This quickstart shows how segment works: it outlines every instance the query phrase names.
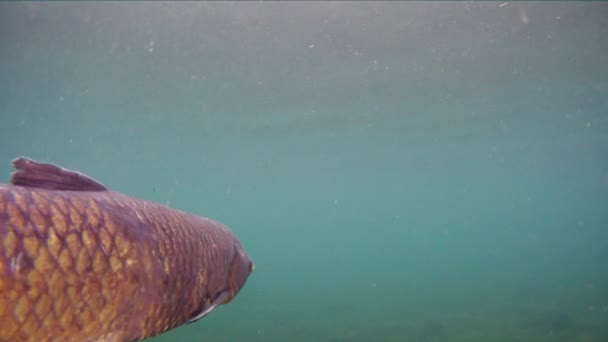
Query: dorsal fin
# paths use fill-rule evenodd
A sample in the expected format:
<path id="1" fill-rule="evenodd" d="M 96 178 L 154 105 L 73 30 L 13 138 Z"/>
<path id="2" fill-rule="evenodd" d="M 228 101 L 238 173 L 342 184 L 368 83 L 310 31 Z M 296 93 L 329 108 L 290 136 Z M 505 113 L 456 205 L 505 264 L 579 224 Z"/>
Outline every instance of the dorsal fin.
<path id="1" fill-rule="evenodd" d="M 12 165 L 16 170 L 11 176 L 11 182 L 13 185 L 54 190 L 89 191 L 104 191 L 108 189 L 105 186 L 88 176 L 79 172 L 63 168 L 53 164 L 47 163 L 41 163 L 25 157 L 20 157 L 12 160 Z"/>

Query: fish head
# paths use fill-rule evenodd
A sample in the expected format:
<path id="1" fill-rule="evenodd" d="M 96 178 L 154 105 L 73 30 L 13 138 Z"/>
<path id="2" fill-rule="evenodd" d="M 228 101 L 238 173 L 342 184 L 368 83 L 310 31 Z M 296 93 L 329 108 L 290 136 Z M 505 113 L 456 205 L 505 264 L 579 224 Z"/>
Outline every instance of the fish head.
<path id="1" fill-rule="evenodd" d="M 231 266 L 229 267 L 227 282 L 227 288 L 225 289 L 228 293 L 227 299 L 223 302 L 224 304 L 230 302 L 240 291 L 246 282 L 250 274 L 254 271 L 255 267 L 253 262 L 239 243 L 235 241 L 235 251 Z"/>
<path id="2" fill-rule="evenodd" d="M 204 317 L 219 305 L 226 304 L 233 300 L 245 284 L 250 274 L 254 271 L 255 267 L 253 262 L 244 250 L 238 241 L 234 244 L 234 254 L 229 268 L 228 269 L 225 286 L 219 291 L 214 293 L 209 293 L 210 297 L 205 300 L 200 310 L 193 314 L 187 323 L 195 322 Z"/>

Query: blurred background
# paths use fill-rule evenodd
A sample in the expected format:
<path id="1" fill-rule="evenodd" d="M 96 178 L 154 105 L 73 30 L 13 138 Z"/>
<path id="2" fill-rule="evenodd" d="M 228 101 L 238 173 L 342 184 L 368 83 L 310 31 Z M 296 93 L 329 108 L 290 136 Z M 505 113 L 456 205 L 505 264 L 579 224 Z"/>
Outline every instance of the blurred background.
<path id="1" fill-rule="evenodd" d="M 202 320 L 162 335 L 153 341 L 402 341 L 608 341 L 608 62 L 608 3 L 594 2 L 317 2 L 0 2 L 0 157 L 5 183 L 9 179 L 11 158 L 22 155 L 82 171 L 115 190 L 220 220 L 233 228 L 257 266 L 239 297 Z"/>

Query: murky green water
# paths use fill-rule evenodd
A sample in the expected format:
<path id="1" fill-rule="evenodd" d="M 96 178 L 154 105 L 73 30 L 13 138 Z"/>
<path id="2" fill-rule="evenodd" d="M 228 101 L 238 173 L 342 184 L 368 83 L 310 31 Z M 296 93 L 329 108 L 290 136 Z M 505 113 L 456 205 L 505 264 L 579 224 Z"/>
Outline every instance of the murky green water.
<path id="1" fill-rule="evenodd" d="M 256 270 L 237 299 L 198 322 L 160 336 L 153 341 L 480 341 L 608 341 L 608 209 L 608 63 L 608 4 L 599 2 L 501 3 L 370 3 L 360 2 L 254 3 L 0 3 L 0 161 L 7 181 L 12 157 L 23 155 L 83 171 L 116 190 L 221 220 L 233 228 L 256 263 Z"/>

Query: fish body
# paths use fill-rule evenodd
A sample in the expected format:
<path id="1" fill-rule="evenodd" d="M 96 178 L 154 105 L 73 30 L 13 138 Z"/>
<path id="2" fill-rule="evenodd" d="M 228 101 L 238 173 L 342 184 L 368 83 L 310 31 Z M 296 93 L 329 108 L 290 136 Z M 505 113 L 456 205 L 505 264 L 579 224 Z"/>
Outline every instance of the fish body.
<path id="1" fill-rule="evenodd" d="M 216 306 L 230 302 L 241 289 L 254 267 L 239 241 L 227 227 L 219 222 L 112 191 L 85 175 L 50 164 L 39 163 L 25 158 L 18 158 L 12 162 L 17 171 L 13 175 L 10 185 L 0 184 L 0 341 L 132 341 L 154 336 L 204 316 Z"/>

